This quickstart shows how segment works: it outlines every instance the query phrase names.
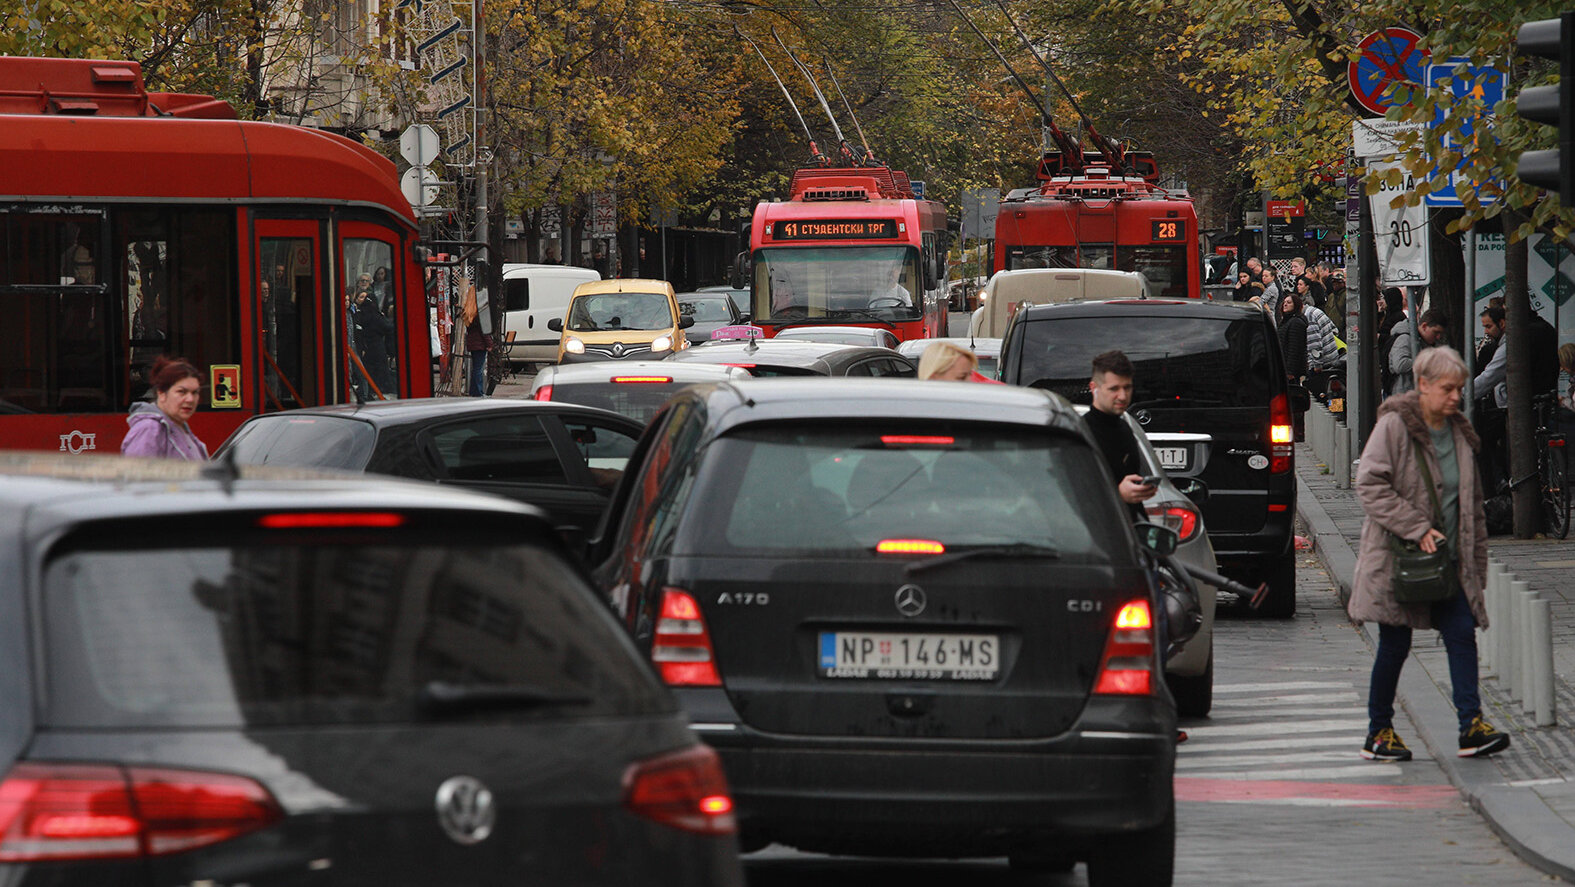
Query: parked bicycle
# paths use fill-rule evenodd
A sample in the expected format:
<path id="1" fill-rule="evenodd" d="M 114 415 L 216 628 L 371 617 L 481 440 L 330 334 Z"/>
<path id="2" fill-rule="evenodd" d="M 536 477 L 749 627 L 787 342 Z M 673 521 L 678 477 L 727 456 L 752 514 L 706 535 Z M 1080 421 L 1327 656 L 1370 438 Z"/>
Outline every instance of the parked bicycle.
<path id="1" fill-rule="evenodd" d="M 1566 479 L 1566 439 L 1564 434 L 1558 431 L 1554 418 L 1557 407 L 1556 395 L 1551 392 L 1533 398 L 1537 425 L 1535 433 L 1538 457 L 1538 474 L 1540 485 L 1540 500 L 1546 535 L 1560 539 L 1567 538 L 1570 526 L 1571 494 Z"/>

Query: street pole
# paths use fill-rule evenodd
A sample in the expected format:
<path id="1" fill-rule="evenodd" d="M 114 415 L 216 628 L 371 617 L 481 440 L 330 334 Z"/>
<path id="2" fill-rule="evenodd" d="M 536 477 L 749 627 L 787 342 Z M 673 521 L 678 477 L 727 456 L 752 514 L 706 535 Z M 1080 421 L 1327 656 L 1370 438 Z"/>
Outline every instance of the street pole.
<path id="1" fill-rule="evenodd" d="M 1382 402 L 1381 375 L 1377 366 L 1376 330 L 1378 326 L 1376 314 L 1377 280 L 1380 269 L 1377 261 L 1370 199 L 1366 194 L 1364 185 L 1358 204 L 1358 258 L 1359 350 L 1358 371 L 1360 375 L 1357 388 L 1360 392 L 1356 425 L 1357 437 L 1355 450 L 1359 453 L 1364 446 L 1376 422 L 1377 405 Z"/>
<path id="2" fill-rule="evenodd" d="M 1468 421 L 1474 421 L 1474 378 L 1477 372 L 1475 364 L 1475 343 L 1474 326 L 1477 320 L 1475 316 L 1476 268 L 1476 233 L 1474 228 L 1467 230 L 1465 263 L 1466 273 L 1466 283 L 1464 289 L 1463 325 L 1467 331 L 1464 344 L 1464 358 L 1467 370 L 1464 404 Z"/>

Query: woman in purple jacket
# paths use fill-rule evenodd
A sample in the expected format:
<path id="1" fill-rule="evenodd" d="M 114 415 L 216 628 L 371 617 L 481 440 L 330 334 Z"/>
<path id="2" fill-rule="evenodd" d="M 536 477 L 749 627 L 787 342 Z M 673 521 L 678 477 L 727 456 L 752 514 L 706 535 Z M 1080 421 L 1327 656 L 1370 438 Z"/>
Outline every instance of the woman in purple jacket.
<path id="1" fill-rule="evenodd" d="M 156 395 L 154 403 L 141 402 L 134 404 L 128 417 L 129 430 L 122 442 L 122 455 L 198 461 L 205 461 L 209 456 L 206 446 L 191 430 L 188 423 L 200 400 L 202 380 L 199 370 L 185 359 L 160 354 L 149 371 L 149 378 Z"/>

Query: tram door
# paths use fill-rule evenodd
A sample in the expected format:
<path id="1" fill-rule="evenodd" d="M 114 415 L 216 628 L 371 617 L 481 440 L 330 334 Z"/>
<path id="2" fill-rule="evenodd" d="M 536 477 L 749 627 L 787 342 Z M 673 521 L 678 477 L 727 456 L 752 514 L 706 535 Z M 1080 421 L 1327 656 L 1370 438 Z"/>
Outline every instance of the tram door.
<path id="1" fill-rule="evenodd" d="M 327 279 L 320 223 L 308 220 L 259 220 L 255 222 L 257 267 L 254 284 L 257 297 L 253 302 L 261 367 L 262 411 L 319 405 L 324 402 L 322 355 L 323 281 Z"/>
<path id="2" fill-rule="evenodd" d="M 338 347 L 336 375 L 339 401 L 363 401 L 398 398 L 410 386 L 400 384 L 406 374 L 409 343 L 404 332 L 409 325 L 405 314 L 412 309 L 401 293 L 410 283 L 403 279 L 405 267 L 396 261 L 398 236 L 385 227 L 367 222 L 347 220 L 336 225 L 339 281 L 343 289 L 334 296 L 343 309 L 335 315 L 335 324 L 341 324 L 334 339 Z"/>

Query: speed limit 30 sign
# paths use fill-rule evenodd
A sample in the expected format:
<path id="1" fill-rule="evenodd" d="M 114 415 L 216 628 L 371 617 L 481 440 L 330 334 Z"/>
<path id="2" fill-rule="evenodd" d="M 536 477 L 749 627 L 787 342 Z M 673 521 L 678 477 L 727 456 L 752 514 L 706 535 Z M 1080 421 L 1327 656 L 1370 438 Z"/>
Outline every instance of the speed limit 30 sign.
<path id="1" fill-rule="evenodd" d="M 1413 205 L 1403 202 L 1398 208 L 1391 205 L 1399 197 L 1415 190 L 1415 177 L 1397 161 L 1369 161 L 1369 174 L 1380 182 L 1379 190 L 1370 196 L 1374 234 L 1381 280 L 1384 285 L 1424 285 L 1430 283 L 1429 241 L 1426 204 Z M 1400 184 L 1391 185 L 1385 183 L 1386 173 L 1397 168 L 1401 173 Z"/>

